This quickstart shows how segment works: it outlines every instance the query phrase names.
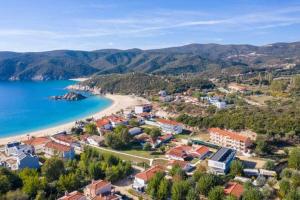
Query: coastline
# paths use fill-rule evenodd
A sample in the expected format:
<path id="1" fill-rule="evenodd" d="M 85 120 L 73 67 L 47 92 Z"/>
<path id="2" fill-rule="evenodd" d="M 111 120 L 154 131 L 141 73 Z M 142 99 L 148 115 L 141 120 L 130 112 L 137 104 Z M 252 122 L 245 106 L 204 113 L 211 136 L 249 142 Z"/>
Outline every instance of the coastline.
<path id="1" fill-rule="evenodd" d="M 147 103 L 147 100 L 140 97 L 133 96 L 127 95 L 114 95 L 108 94 L 104 96 L 112 101 L 112 104 L 108 107 L 94 114 L 77 120 L 94 117 L 95 119 L 100 118 L 117 112 L 123 109 L 129 108 L 139 104 L 146 103 Z M 76 121 L 71 122 L 44 129 L 14 136 L 12 136 L 0 138 L 0 145 L 3 145 L 9 142 L 14 141 L 22 141 L 27 140 L 29 136 L 39 137 L 46 136 L 50 136 L 55 134 L 58 132 L 62 131 L 69 130 L 74 126 L 75 122 Z"/>

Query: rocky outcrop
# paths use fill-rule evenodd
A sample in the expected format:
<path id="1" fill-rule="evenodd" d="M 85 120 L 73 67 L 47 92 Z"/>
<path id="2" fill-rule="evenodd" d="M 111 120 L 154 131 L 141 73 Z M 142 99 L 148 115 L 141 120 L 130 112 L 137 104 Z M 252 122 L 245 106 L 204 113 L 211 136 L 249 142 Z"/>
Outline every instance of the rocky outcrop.
<path id="1" fill-rule="evenodd" d="M 101 93 L 101 88 L 95 87 L 91 87 L 87 85 L 77 84 L 73 84 L 75 85 L 71 85 L 65 88 L 68 90 L 75 91 L 82 91 L 91 93 L 95 95 L 100 95 Z"/>
<path id="2" fill-rule="evenodd" d="M 50 99 L 57 100 L 62 100 L 75 101 L 82 100 L 86 98 L 88 98 L 79 93 L 72 92 L 68 92 L 67 94 L 59 96 L 51 96 Z"/>

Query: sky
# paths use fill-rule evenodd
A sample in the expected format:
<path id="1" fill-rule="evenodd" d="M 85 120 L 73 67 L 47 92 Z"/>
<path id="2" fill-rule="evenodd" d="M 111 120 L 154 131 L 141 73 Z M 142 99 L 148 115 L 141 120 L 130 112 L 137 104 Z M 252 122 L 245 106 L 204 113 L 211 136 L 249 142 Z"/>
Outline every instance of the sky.
<path id="1" fill-rule="evenodd" d="M 126 49 L 134 48 L 149 49 L 183 45 L 193 43 L 245 44 L 264 45 L 276 42 L 287 42 L 300 41 L 300 0 L 167 0 L 23 0 L 0 0 L 0 51 L 16 51 L 20 52 L 37 51 L 45 51 L 59 49 L 91 50 L 111 48 Z"/>

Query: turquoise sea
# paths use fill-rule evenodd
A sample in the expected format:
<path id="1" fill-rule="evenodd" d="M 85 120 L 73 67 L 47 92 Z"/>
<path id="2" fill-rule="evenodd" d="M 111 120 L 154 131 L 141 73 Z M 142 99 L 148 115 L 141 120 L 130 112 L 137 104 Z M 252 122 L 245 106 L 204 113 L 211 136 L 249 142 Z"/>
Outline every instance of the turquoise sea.
<path id="1" fill-rule="evenodd" d="M 48 98 L 49 96 L 65 94 L 68 91 L 63 88 L 74 83 L 74 81 L 56 81 L 34 82 L 0 82 L 0 137 L 11 136 L 51 127 L 83 118 L 97 112 L 110 106 L 112 102 L 109 99 L 97 96 L 90 96 L 89 98 L 79 101 L 55 101 Z"/>

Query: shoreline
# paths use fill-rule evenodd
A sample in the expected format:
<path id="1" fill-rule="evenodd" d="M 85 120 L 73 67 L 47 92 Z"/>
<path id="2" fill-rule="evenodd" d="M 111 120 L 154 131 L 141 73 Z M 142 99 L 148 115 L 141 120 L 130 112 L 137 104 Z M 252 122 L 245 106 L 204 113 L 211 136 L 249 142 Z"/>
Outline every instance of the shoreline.
<path id="1" fill-rule="evenodd" d="M 11 136 L 0 138 L 0 145 L 3 145 L 9 142 L 14 141 L 22 141 L 27 140 L 29 136 L 30 137 L 34 136 L 35 137 L 50 136 L 62 131 L 70 130 L 75 124 L 75 121 L 81 120 L 92 117 L 96 119 L 115 113 L 123 109 L 124 109 L 135 106 L 136 105 L 144 103 L 148 103 L 147 100 L 140 97 L 127 95 L 116 95 L 106 94 L 108 95 L 104 95 L 104 96 L 112 101 L 112 104 L 108 107 L 92 115 L 87 116 L 83 118 L 75 120 L 74 121 L 63 124 L 40 130 L 21 134 L 19 135 Z"/>

